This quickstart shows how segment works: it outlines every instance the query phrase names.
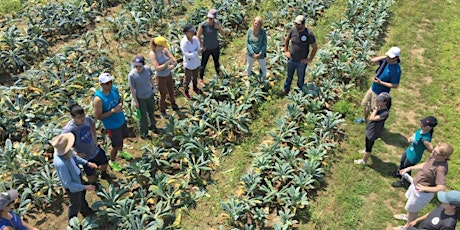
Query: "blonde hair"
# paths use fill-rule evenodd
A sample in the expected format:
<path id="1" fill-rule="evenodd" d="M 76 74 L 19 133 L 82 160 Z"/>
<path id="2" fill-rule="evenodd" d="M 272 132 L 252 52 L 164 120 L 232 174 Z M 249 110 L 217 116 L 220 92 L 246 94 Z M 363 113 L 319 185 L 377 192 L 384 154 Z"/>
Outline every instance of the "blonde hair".
<path id="1" fill-rule="evenodd" d="M 254 22 L 259 22 L 261 26 L 262 29 L 263 25 L 263 20 L 260 16 L 256 16 L 254 19 Z"/>
<path id="2" fill-rule="evenodd" d="M 443 155 L 446 159 L 447 160 L 449 160 L 451 155 L 452 155 L 453 151 L 453 148 L 451 144 L 445 143 L 441 143 L 437 145 L 438 149 L 439 149 L 439 153 Z"/>
<path id="3" fill-rule="evenodd" d="M 149 45 L 149 49 L 153 51 L 156 46 L 155 41 L 154 43 L 154 38 L 152 38 Z"/>

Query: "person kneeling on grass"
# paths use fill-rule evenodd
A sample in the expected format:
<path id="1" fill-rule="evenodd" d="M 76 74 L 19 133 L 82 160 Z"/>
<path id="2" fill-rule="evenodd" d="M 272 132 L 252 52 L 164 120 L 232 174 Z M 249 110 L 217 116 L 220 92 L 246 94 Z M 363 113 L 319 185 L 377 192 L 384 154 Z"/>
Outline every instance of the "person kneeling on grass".
<path id="1" fill-rule="evenodd" d="M 16 203 L 14 202 L 18 197 L 18 190 L 12 189 L 6 192 L 0 193 L 0 230 L 39 230 L 25 222 L 16 214 L 10 208 Z"/>
<path id="2" fill-rule="evenodd" d="M 417 230 L 421 229 L 432 230 L 447 230 L 449 229 L 454 230 L 458 221 L 460 212 L 460 191 L 454 191 L 444 192 L 442 191 L 437 193 L 438 200 L 442 203 L 434 210 L 410 222 L 406 225 L 393 228 L 395 230 Z M 414 226 L 421 222 L 421 224 L 417 227 Z"/>
<path id="3" fill-rule="evenodd" d="M 434 131 L 434 127 L 437 126 L 437 119 L 431 116 L 430 116 L 420 120 L 421 126 L 408 140 L 410 145 L 402 155 L 400 161 L 400 165 L 398 170 L 394 175 L 402 178 L 391 185 L 394 187 L 406 187 L 407 184 L 403 178 L 399 174 L 399 170 L 415 165 L 421 161 L 425 148 L 428 152 L 432 152 L 433 148 L 431 143 L 432 137 Z M 411 175 L 410 170 L 407 174 Z"/>
<path id="4" fill-rule="evenodd" d="M 423 163 L 405 168 L 398 172 L 402 175 L 408 171 L 417 170 L 421 170 L 414 178 L 406 193 L 407 201 L 405 208 L 408 212 L 408 215 L 400 214 L 394 215 L 395 218 L 401 220 L 406 220 L 408 224 L 418 218 L 418 212 L 428 204 L 437 192 L 445 190 L 446 186 L 446 176 L 448 172 L 448 161 L 453 153 L 453 149 L 451 145 L 446 143 L 441 143 L 433 149 L 431 156 Z"/>
<path id="5" fill-rule="evenodd" d="M 365 151 L 364 155 L 362 159 L 354 160 L 354 164 L 359 164 L 366 165 L 368 159 L 371 155 L 373 146 L 376 139 L 380 137 L 383 131 L 385 122 L 389 115 L 389 110 L 391 106 L 391 98 L 389 94 L 385 92 L 383 92 L 376 97 L 376 107 L 371 114 L 369 118 L 369 122 L 366 129 L 365 146 Z"/>

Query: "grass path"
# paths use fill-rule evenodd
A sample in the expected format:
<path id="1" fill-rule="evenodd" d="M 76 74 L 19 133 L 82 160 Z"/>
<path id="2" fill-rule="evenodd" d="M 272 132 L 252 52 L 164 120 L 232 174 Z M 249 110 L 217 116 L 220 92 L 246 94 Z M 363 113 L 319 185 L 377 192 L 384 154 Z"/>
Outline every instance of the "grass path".
<path id="1" fill-rule="evenodd" d="M 250 125 L 251 134 L 234 150 L 230 156 L 226 157 L 222 163 L 222 169 L 215 174 L 216 185 L 209 186 L 208 192 L 209 196 L 203 198 L 199 201 L 196 209 L 190 210 L 190 215 L 184 217 L 184 221 L 182 225 L 183 229 L 218 229 L 220 224 L 225 224 L 222 220 L 220 202 L 227 200 L 236 192 L 241 176 L 245 173 L 252 160 L 249 152 L 255 152 L 259 145 L 270 138 L 266 132 L 276 128 L 274 122 L 285 113 L 285 108 L 288 101 L 286 98 L 281 98 L 273 96 L 259 108 L 260 115 L 254 123 Z M 345 8 L 346 4 L 346 0 L 337 0 L 318 21 L 316 26 L 310 27 L 315 33 L 320 48 L 325 42 L 324 36 L 330 31 L 331 24 L 338 18 Z M 243 45 L 245 45 L 244 38 L 235 38 L 227 49 L 236 50 L 240 50 L 244 49 Z M 278 84 L 275 86 L 276 90 L 281 90 L 286 76 L 278 76 Z M 226 52 L 230 53 L 221 59 L 226 60 L 233 58 L 235 52 Z M 245 62 L 245 59 L 235 58 L 240 62 Z M 238 63 L 243 65 L 246 63 Z"/>
<path id="2" fill-rule="evenodd" d="M 390 117 L 386 124 L 386 130 L 381 141 L 377 141 L 371 163 L 368 167 L 352 165 L 352 160 L 360 158 L 358 150 L 363 148 L 364 142 L 363 137 L 364 126 L 353 124 L 351 115 L 348 119 L 347 134 L 335 163 L 330 170 L 326 188 L 319 192 L 318 199 L 312 204 L 312 223 L 303 229 L 390 229 L 403 223 L 393 220 L 392 214 L 404 212 L 405 199 L 404 194 L 405 190 L 392 188 L 390 184 L 395 180 L 388 174 L 398 166 L 400 156 L 407 146 L 406 138 L 419 127 L 419 119 L 432 114 L 438 118 L 439 124 L 435 129 L 433 144 L 448 142 L 454 144 L 454 154 L 449 166 L 448 189 L 460 189 L 460 181 L 458 174 L 460 161 L 458 140 L 460 120 L 457 114 L 459 110 L 459 98 L 455 96 L 460 88 L 458 79 L 460 62 L 457 52 L 459 43 L 455 41 L 460 25 L 456 12 L 459 2 L 434 0 L 427 4 L 421 1 L 402 0 L 396 3 L 392 8 L 392 15 L 385 43 L 379 53 L 383 53 L 391 46 L 396 45 L 402 48 L 402 74 L 400 88 L 392 90 L 393 104 Z M 439 202 L 435 199 L 420 213 L 423 214 L 433 209 Z M 356 101 L 357 114 L 361 109 Z"/>

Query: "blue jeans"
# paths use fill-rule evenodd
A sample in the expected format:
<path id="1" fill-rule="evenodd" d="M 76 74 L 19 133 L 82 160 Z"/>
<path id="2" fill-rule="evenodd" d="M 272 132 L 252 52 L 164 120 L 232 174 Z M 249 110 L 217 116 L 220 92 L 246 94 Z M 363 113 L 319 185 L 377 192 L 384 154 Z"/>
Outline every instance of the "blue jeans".
<path id="1" fill-rule="evenodd" d="M 290 87 L 293 79 L 294 72 L 297 70 L 298 79 L 297 81 L 297 85 L 300 90 L 302 90 L 304 83 L 305 78 L 306 64 L 302 64 L 299 59 L 299 61 L 294 61 L 290 59 L 289 59 L 287 63 L 287 77 L 284 85 L 284 89 L 285 93 L 290 91 Z"/>

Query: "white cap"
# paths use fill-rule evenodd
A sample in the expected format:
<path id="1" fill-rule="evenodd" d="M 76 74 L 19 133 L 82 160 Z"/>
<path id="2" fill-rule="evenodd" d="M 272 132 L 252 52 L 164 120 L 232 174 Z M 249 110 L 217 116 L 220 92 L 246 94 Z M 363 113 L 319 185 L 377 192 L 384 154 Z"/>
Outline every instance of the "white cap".
<path id="1" fill-rule="evenodd" d="M 297 24 L 304 24 L 305 22 L 305 17 L 303 15 L 299 15 L 295 18 L 294 22 Z"/>
<path id="2" fill-rule="evenodd" d="M 400 48 L 396 47 L 392 47 L 385 53 L 388 57 L 393 58 L 397 57 L 395 56 L 400 56 Z"/>
<path id="3" fill-rule="evenodd" d="M 108 73 L 103 73 L 99 75 L 99 82 L 102 83 L 106 83 L 113 80 L 114 78 Z"/>

